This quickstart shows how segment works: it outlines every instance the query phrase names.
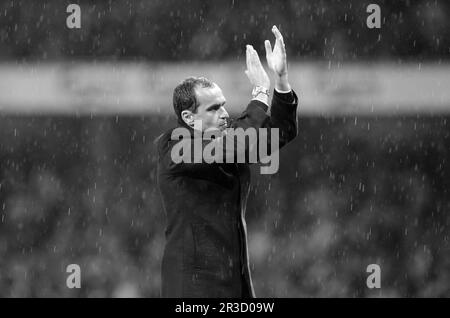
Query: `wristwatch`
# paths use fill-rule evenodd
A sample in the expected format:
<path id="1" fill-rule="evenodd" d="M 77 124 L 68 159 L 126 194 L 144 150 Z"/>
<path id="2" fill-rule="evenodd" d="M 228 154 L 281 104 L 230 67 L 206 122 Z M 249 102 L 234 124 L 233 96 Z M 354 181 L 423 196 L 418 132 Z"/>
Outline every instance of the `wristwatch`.
<path id="1" fill-rule="evenodd" d="M 260 94 L 264 94 L 268 96 L 269 96 L 269 89 L 266 88 L 261 86 L 255 86 L 253 89 L 252 94 L 253 98 L 255 98 Z"/>

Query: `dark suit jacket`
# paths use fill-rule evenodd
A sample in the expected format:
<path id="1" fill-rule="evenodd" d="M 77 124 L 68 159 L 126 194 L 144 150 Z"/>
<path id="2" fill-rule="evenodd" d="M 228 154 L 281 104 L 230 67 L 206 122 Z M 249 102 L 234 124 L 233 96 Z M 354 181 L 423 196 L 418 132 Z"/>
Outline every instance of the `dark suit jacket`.
<path id="1" fill-rule="evenodd" d="M 161 297 L 231 297 L 248 298 L 255 297 L 249 269 L 245 215 L 247 198 L 250 186 L 250 171 L 247 163 L 173 163 L 171 156 L 171 149 L 178 141 L 171 140 L 172 129 L 159 137 L 157 141 L 159 157 L 157 169 L 157 180 L 167 220 L 166 235 L 166 244 L 162 261 L 162 280 Z M 232 123 L 231 127 L 279 128 L 279 147 L 283 146 L 297 135 L 297 117 L 296 112 L 298 101 L 294 91 L 283 95 L 275 91 L 272 101 L 270 117 L 266 114 L 268 106 L 258 101 L 251 101 L 244 112 Z"/>

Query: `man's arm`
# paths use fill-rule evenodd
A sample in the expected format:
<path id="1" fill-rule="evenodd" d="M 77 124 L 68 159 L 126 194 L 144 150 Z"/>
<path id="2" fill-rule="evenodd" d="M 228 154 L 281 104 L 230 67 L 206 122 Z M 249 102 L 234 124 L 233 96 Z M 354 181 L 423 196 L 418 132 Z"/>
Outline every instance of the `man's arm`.
<path id="1" fill-rule="evenodd" d="M 271 116 L 267 115 L 269 97 L 265 94 L 259 94 L 252 99 L 243 113 L 237 119 L 232 122 L 231 129 L 241 128 L 244 130 L 251 128 L 256 129 L 258 135 L 256 140 L 251 140 L 242 144 L 242 139 L 231 138 L 227 135 L 212 140 L 202 140 L 203 147 L 210 143 L 218 144 L 219 148 L 223 150 L 223 158 L 224 162 L 229 162 L 229 158 L 236 162 L 237 157 L 244 154 L 247 162 L 250 155 L 251 147 L 255 152 L 259 143 L 259 128 L 267 128 L 267 140 L 269 153 L 272 148 L 270 144 L 271 138 L 271 128 L 279 128 L 279 146 L 277 150 L 293 139 L 297 134 L 297 117 L 296 112 L 298 100 L 288 81 L 286 54 L 283 39 L 278 29 L 274 26 L 272 30 L 276 38 L 274 49 L 272 51 L 269 40 L 265 42 L 266 50 L 266 56 L 269 67 L 275 74 L 275 90 L 273 96 L 271 108 Z M 253 86 L 259 86 L 268 89 L 270 88 L 270 80 L 261 63 L 257 53 L 251 45 L 247 45 L 246 55 L 247 69 L 245 73 Z M 170 165 L 177 170 L 191 170 L 195 166 L 200 169 L 196 163 L 182 163 L 175 165 Z M 188 142 L 193 148 L 193 143 Z M 173 144 L 179 141 L 172 141 Z M 233 145 L 230 147 L 226 145 Z"/>
<path id="2" fill-rule="evenodd" d="M 298 97 L 292 89 L 288 80 L 287 56 L 283 37 L 277 27 L 273 25 L 272 30 L 275 37 L 275 43 L 273 51 L 269 40 L 265 40 L 266 56 L 268 65 L 275 75 L 275 89 L 273 95 L 271 107 L 271 115 L 267 116 L 268 102 L 269 96 L 263 93 L 254 96 L 248 108 L 238 120 L 234 122 L 232 128 L 241 128 L 245 129 L 250 127 L 259 128 L 267 128 L 267 148 L 269 156 L 272 149 L 271 142 L 271 136 L 272 128 L 279 128 L 279 134 L 278 146 L 275 151 L 282 147 L 296 137 L 298 132 L 297 113 Z M 269 89 L 270 85 L 270 81 L 260 61 L 257 53 L 252 46 L 247 45 L 247 69 L 246 74 L 254 87 L 258 86 Z M 257 110 L 258 116 L 248 112 L 252 103 L 258 105 Z M 249 145 L 245 145 L 244 151 L 247 159 L 249 153 Z M 232 154 L 228 152 L 227 156 L 236 156 L 236 153 Z M 256 145 L 255 150 L 258 149 L 259 143 L 255 141 Z M 252 118 L 257 118 L 256 122 L 252 121 Z M 260 112 L 264 109 L 264 113 Z M 260 137 L 258 133 L 258 141 Z M 257 152 L 259 156 L 259 149 Z"/>
<path id="3" fill-rule="evenodd" d="M 265 126 L 268 128 L 278 128 L 280 133 L 279 148 L 283 147 L 287 143 L 296 137 L 298 132 L 297 114 L 298 98 L 292 89 L 288 79 L 287 56 L 283 37 L 277 27 L 273 25 L 272 32 L 275 37 L 275 43 L 273 49 L 269 40 L 265 40 L 266 57 L 268 66 L 275 75 L 275 87 L 271 107 L 271 115 Z"/>

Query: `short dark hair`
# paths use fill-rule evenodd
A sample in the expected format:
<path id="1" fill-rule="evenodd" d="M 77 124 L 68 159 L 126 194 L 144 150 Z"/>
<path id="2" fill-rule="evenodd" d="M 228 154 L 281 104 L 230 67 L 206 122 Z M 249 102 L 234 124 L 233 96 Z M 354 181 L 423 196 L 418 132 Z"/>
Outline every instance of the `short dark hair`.
<path id="1" fill-rule="evenodd" d="M 181 116 L 181 112 L 185 110 L 190 110 L 195 113 L 199 105 L 197 99 L 195 91 L 195 87 L 200 87 L 204 88 L 209 87 L 213 87 L 214 83 L 204 77 L 189 77 L 184 80 L 180 84 L 175 87 L 173 94 L 173 104 L 174 110 L 179 120 L 183 123 Z"/>

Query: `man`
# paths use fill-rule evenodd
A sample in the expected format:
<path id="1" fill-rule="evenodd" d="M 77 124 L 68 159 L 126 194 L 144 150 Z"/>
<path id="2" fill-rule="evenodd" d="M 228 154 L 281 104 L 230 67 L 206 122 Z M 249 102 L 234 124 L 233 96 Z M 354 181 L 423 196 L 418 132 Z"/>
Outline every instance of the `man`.
<path id="1" fill-rule="evenodd" d="M 162 297 L 229 297 L 250 298 L 255 297 L 249 269 L 245 215 L 246 203 L 249 191 L 250 177 L 248 163 L 238 163 L 174 162 L 172 149 L 180 140 L 172 140 L 173 129 L 159 137 L 157 141 L 159 156 L 157 172 L 158 185 L 167 219 L 166 242 L 162 264 Z M 229 116 L 224 107 L 226 100 L 218 85 L 204 78 L 188 78 L 175 88 L 173 99 L 174 110 L 178 117 L 178 128 L 185 127 L 190 133 L 188 142 L 193 144 L 196 137 L 196 122 L 201 121 L 201 131 L 215 129 L 224 133 L 212 142 L 223 142 L 227 137 L 226 131 L 230 128 L 256 129 L 263 128 L 279 128 L 279 148 L 291 141 L 297 134 L 297 117 L 296 112 L 298 100 L 288 81 L 286 54 L 282 35 L 275 26 L 271 29 L 276 38 L 273 50 L 269 41 L 265 41 L 266 57 L 269 68 L 275 73 L 275 90 L 273 94 L 270 117 L 266 113 L 268 109 L 270 80 L 261 64 L 257 52 L 248 44 L 246 54 L 247 68 L 245 72 L 254 88 L 252 99 L 243 113 L 228 126 Z M 225 148 L 225 156 L 230 155 L 229 151 L 236 152 L 240 150 Z M 248 145 L 243 150 L 249 152 Z M 208 142 L 201 140 L 203 146 Z"/>

